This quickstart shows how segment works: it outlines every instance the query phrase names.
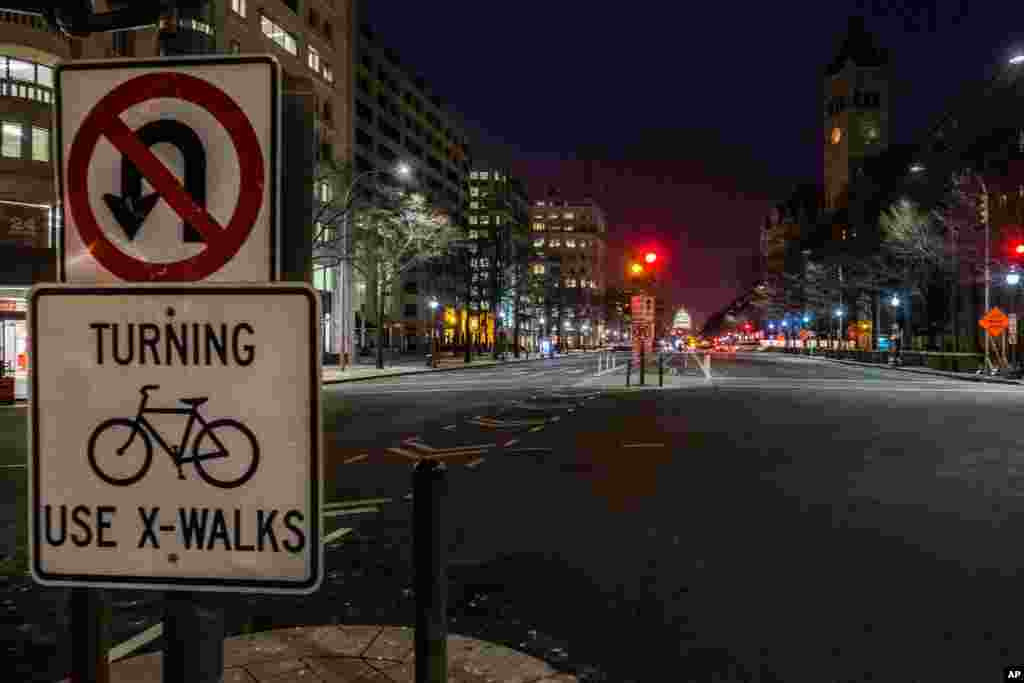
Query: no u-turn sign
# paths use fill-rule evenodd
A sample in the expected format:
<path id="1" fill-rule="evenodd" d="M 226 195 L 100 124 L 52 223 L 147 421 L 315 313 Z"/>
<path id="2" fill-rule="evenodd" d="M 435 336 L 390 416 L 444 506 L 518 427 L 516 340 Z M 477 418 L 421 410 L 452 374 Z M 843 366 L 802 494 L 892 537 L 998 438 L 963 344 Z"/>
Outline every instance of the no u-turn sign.
<path id="1" fill-rule="evenodd" d="M 274 59 L 267 56 L 235 57 L 84 61 L 57 67 L 57 108 L 58 194 L 62 198 L 63 220 L 61 280 L 81 284 L 127 282 L 266 282 L 277 278 L 278 67 Z"/>

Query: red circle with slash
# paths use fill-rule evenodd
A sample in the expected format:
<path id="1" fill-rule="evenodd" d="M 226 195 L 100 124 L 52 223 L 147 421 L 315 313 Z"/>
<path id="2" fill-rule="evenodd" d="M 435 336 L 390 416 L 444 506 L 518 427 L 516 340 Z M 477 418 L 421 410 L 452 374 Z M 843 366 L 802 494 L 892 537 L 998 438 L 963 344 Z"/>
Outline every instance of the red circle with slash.
<path id="1" fill-rule="evenodd" d="M 96 103 L 83 122 L 71 146 L 68 164 L 68 206 L 83 242 L 90 254 L 110 272 L 125 281 L 174 282 L 199 281 L 220 270 L 235 256 L 249 237 L 262 206 L 265 193 L 265 165 L 258 138 L 249 119 L 231 97 L 205 80 L 179 72 L 165 72 L 138 76 L 118 86 Z M 130 107 L 156 98 L 172 98 L 190 102 L 207 110 L 228 133 L 238 155 L 240 172 L 240 190 L 238 203 L 227 225 L 223 227 L 186 192 L 182 184 L 121 119 L 120 115 Z M 100 227 L 89 202 L 88 166 L 101 136 L 105 136 L 121 154 L 132 162 L 157 193 L 182 219 L 195 227 L 205 239 L 206 248 L 194 256 L 178 261 L 162 263 L 149 262 L 125 253 L 115 246 Z"/>

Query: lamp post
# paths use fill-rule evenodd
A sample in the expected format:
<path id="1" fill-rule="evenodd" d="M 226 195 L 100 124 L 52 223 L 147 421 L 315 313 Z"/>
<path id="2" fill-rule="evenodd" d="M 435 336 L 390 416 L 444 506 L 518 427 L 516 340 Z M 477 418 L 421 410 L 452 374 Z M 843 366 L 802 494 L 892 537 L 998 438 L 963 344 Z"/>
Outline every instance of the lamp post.
<path id="1" fill-rule="evenodd" d="M 843 317 L 844 313 L 841 308 L 837 308 L 834 314 L 837 320 L 837 331 L 836 336 L 837 346 L 841 347 L 842 343 L 842 331 Z"/>
<path id="2" fill-rule="evenodd" d="M 367 179 L 379 175 L 393 174 L 401 179 L 410 179 L 413 172 L 409 164 L 401 162 L 393 169 L 375 169 L 362 172 L 354 176 L 346 192 L 343 203 L 343 233 L 341 237 L 343 247 L 340 272 L 335 285 L 335 295 L 333 299 L 334 314 L 332 318 L 335 324 L 339 326 L 338 335 L 341 339 L 341 353 L 343 367 L 347 368 L 349 364 L 349 348 L 354 336 L 354 308 L 352 304 L 353 273 L 352 269 L 353 249 L 351 216 L 358 186 Z M 378 367 L 383 367 L 383 358 L 382 349 L 378 349 Z M 378 300 L 378 306 L 383 303 Z"/>
<path id="3" fill-rule="evenodd" d="M 438 367 L 438 360 L 439 348 L 437 330 L 437 312 L 439 305 L 439 303 L 435 297 L 429 302 L 429 306 L 432 312 L 432 364 L 434 368 Z"/>

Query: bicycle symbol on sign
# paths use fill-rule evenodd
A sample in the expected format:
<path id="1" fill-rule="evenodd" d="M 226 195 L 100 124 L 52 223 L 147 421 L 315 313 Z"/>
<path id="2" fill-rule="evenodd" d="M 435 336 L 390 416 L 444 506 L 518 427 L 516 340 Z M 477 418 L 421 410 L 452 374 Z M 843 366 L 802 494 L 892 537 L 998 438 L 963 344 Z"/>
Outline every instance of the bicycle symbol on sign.
<path id="1" fill-rule="evenodd" d="M 178 479 L 185 480 L 181 465 L 192 462 L 201 478 L 209 484 L 222 488 L 234 488 L 242 485 L 254 475 L 259 461 L 259 447 L 254 433 L 242 423 L 229 418 L 207 421 L 199 412 L 199 406 L 208 401 L 207 397 L 178 399 L 189 408 L 147 408 L 148 392 L 159 390 L 159 385 L 144 385 L 140 391 L 142 395 L 137 415 L 133 418 L 111 418 L 97 426 L 88 441 L 88 461 L 98 477 L 109 484 L 120 486 L 132 485 L 144 477 L 152 463 L 154 438 L 171 458 L 178 471 Z M 145 414 L 176 414 L 189 416 L 180 445 L 169 445 L 147 418 Z M 229 451 L 222 439 L 235 443 L 237 436 L 245 437 L 240 442 L 248 441 L 249 458 L 242 460 L 245 454 L 233 459 L 233 463 L 248 464 L 240 474 L 223 473 L 214 468 L 211 472 L 204 463 L 230 458 L 237 450 Z M 184 455 L 194 424 L 198 421 L 202 426 L 192 443 L 192 456 Z M 142 452 L 126 458 L 126 454 L 134 442 L 142 444 Z M 101 467 L 96 455 L 104 458 L 105 467 Z M 113 454 L 117 455 L 107 463 L 106 457 Z M 207 441 L 211 442 L 207 450 L 203 450 Z"/>

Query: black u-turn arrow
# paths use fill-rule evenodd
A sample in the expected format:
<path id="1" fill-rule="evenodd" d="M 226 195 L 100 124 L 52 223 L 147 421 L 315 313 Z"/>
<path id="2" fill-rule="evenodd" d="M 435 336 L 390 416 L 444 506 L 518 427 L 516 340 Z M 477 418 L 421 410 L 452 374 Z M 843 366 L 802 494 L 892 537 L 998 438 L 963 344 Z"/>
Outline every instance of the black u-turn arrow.
<path id="1" fill-rule="evenodd" d="M 147 148 L 160 143 L 173 144 L 181 153 L 184 160 L 184 188 L 198 206 L 206 208 L 206 168 L 205 151 L 198 135 L 189 126 L 173 120 L 158 120 L 146 124 L 134 132 Z M 130 159 L 121 157 L 121 195 L 104 194 L 104 200 L 115 218 L 124 230 L 129 240 L 133 240 L 159 198 L 159 193 L 142 194 L 142 174 Z M 183 240 L 187 243 L 203 243 L 206 239 L 190 224 L 186 221 L 183 225 Z"/>

